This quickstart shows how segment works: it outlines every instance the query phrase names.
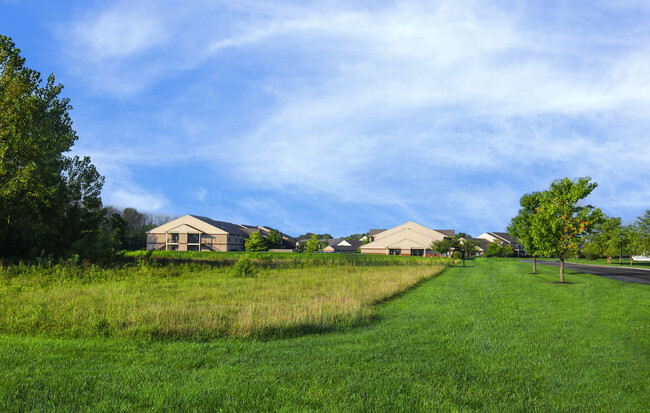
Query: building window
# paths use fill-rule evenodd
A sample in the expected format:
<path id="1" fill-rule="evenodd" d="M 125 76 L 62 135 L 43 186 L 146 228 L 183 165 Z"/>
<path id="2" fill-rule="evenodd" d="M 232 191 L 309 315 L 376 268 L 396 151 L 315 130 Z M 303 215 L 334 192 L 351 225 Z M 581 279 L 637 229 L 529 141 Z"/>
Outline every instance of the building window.
<path id="1" fill-rule="evenodd" d="M 178 246 L 176 245 L 171 245 L 170 248 L 171 251 L 178 251 Z"/>
<path id="2" fill-rule="evenodd" d="M 424 250 L 422 249 L 411 249 L 411 256 L 423 256 L 424 254 Z"/>
<path id="3" fill-rule="evenodd" d="M 179 243 L 179 234 L 170 234 L 170 239 L 169 243 Z"/>
<path id="4" fill-rule="evenodd" d="M 401 255 L 401 249 L 389 249 L 389 255 Z"/>
<path id="5" fill-rule="evenodd" d="M 188 251 L 198 251 L 200 250 L 199 245 L 188 245 Z"/>
<path id="6" fill-rule="evenodd" d="M 188 234 L 188 244 L 199 244 L 200 240 L 200 235 L 198 234 Z"/>

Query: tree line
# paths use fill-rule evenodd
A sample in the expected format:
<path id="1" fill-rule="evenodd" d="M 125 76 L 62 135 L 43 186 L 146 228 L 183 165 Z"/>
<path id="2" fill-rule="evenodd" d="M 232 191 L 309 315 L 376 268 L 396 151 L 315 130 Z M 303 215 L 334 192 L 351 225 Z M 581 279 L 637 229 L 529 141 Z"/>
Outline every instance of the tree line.
<path id="1" fill-rule="evenodd" d="M 0 257 L 21 259 L 45 255 L 59 257 L 77 256 L 85 258 L 104 258 L 116 250 L 145 248 L 146 244 L 146 231 L 170 218 L 142 213 L 133 208 L 119 210 L 114 207 L 104 207 L 100 196 L 104 180 L 88 157 L 66 156 L 77 139 L 69 112 L 72 108 L 68 98 L 59 97 L 63 88 L 51 74 L 44 83 L 40 73 L 27 67 L 20 51 L 9 37 L 0 36 Z"/>

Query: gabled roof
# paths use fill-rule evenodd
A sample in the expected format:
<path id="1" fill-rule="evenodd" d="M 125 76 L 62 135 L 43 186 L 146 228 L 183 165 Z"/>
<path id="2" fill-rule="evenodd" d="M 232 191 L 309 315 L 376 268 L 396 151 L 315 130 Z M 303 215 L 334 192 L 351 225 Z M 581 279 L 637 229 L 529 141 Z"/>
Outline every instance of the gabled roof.
<path id="1" fill-rule="evenodd" d="M 402 231 L 406 229 L 426 236 L 436 240 L 441 239 L 447 235 L 440 232 L 423 226 L 413 221 L 409 221 L 405 223 L 384 231 L 375 235 L 375 242 L 386 237 L 388 237 L 394 234 Z"/>
<path id="2" fill-rule="evenodd" d="M 229 223 L 230 222 L 217 221 L 206 217 L 193 215 L 188 215 L 200 220 L 224 231 L 230 234 L 245 235 L 249 235 L 244 231 L 243 231 L 240 225 Z"/>
<path id="3" fill-rule="evenodd" d="M 350 240 L 346 240 L 342 238 L 337 239 L 332 239 L 328 240 L 328 247 L 325 249 L 331 249 L 335 252 L 354 252 L 362 246 L 363 242 L 361 241 Z"/>
<path id="4" fill-rule="evenodd" d="M 496 239 L 507 244 L 512 244 L 517 243 L 517 240 L 512 238 L 507 232 L 487 232 L 478 236 L 477 239 L 486 239 L 490 241 Z"/>
<path id="5" fill-rule="evenodd" d="M 388 245 L 387 248 L 392 249 L 410 249 L 414 248 L 417 249 L 421 248 L 424 249 L 429 248 L 430 243 L 428 244 L 424 243 L 411 239 L 406 238 L 396 242 L 391 245 Z"/>
<path id="6" fill-rule="evenodd" d="M 368 233 L 368 237 L 372 237 L 371 238 L 380 233 L 386 231 L 386 229 L 370 229 Z"/>
<path id="7" fill-rule="evenodd" d="M 402 248 L 406 249 L 411 248 L 428 248 L 433 241 L 439 241 L 445 238 L 445 235 L 441 232 L 427 228 L 412 221 L 410 221 L 385 231 L 375 237 L 375 241 L 361 246 L 361 250 L 370 249 L 395 249 Z"/>
<path id="8" fill-rule="evenodd" d="M 198 232 L 210 234 L 226 234 L 246 235 L 246 233 L 240 229 L 237 225 L 226 222 L 216 221 L 206 217 L 191 215 L 187 215 L 180 217 L 147 231 L 149 233 L 161 233 L 177 231 L 178 232 Z M 188 226 L 185 228 L 182 226 Z"/>
<path id="9" fill-rule="evenodd" d="M 517 240 L 513 240 L 509 233 L 505 232 L 494 232 L 490 233 L 493 234 L 497 237 L 509 243 L 517 242 L 515 241 Z"/>
<path id="10" fill-rule="evenodd" d="M 455 230 L 450 230 L 436 229 L 435 231 L 442 233 L 445 237 L 450 238 L 454 238 L 455 236 Z"/>

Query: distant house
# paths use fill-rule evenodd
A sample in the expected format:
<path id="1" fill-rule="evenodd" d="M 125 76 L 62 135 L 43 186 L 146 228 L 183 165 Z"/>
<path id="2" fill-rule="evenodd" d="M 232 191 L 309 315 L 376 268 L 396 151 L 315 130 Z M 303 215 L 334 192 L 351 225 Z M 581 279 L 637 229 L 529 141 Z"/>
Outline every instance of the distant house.
<path id="1" fill-rule="evenodd" d="M 206 217 L 194 215 L 186 215 L 154 228 L 147 232 L 147 250 L 190 251 L 245 251 L 245 240 L 254 232 L 260 232 L 263 237 L 267 236 L 272 228 L 247 225 L 242 225 L 210 219 Z M 287 236 L 283 234 L 283 239 L 290 240 Z"/>
<path id="2" fill-rule="evenodd" d="M 476 237 L 475 240 L 479 241 L 479 250 L 482 254 L 486 250 L 488 245 L 493 242 L 497 241 L 504 245 L 510 245 L 518 256 L 521 255 L 526 255 L 523 245 L 519 244 L 516 239 L 511 237 L 508 233 L 504 232 L 486 232 Z"/>
<path id="3" fill-rule="evenodd" d="M 357 251 L 362 245 L 364 241 L 348 240 L 340 238 L 338 239 L 329 239 L 328 244 L 323 250 L 323 252 L 328 253 L 353 253 Z"/>
<path id="4" fill-rule="evenodd" d="M 369 234 L 371 242 L 360 247 L 361 253 L 366 254 L 397 255 L 424 256 L 440 255 L 429 248 L 433 241 L 440 241 L 446 238 L 453 238 L 455 234 L 455 230 L 436 230 L 425 227 L 412 221 L 409 221 L 393 228 L 381 231 L 379 230 L 371 230 Z"/>

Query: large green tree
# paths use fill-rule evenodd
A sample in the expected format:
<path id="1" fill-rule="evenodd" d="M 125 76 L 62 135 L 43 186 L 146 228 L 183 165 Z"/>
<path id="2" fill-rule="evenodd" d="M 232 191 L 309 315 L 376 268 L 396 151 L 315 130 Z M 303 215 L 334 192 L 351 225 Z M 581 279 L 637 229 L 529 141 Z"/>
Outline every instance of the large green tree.
<path id="1" fill-rule="evenodd" d="M 520 209 L 517 216 L 512 219 L 508 229 L 509 234 L 521 244 L 523 245 L 525 250 L 533 255 L 533 273 L 536 274 L 536 255 L 532 252 L 536 250 L 533 232 L 533 222 L 540 204 L 541 195 L 538 191 L 533 193 L 524 195 L 520 200 Z"/>
<path id="2" fill-rule="evenodd" d="M 532 231 L 534 246 L 533 254 L 560 258 L 560 282 L 564 283 L 565 259 L 578 254 L 580 240 L 601 222 L 603 215 L 600 210 L 590 205 L 577 205 L 584 199 L 597 187 L 597 183 L 593 182 L 587 177 L 571 180 L 567 178 L 554 181 L 548 190 L 543 192 L 539 196 L 539 205 L 532 220 Z"/>
<path id="3" fill-rule="evenodd" d="M 625 239 L 624 244 L 631 255 L 646 255 L 650 254 L 650 210 L 646 210 L 644 215 L 639 216 L 635 222 L 627 227 L 625 233 Z M 631 258 L 631 264 L 633 262 Z"/>
<path id="4" fill-rule="evenodd" d="M 316 234 L 312 234 L 309 240 L 306 242 L 305 247 L 305 251 L 308 252 L 318 252 L 320 248 L 321 245 L 318 237 Z"/>
<path id="5" fill-rule="evenodd" d="M 55 83 L 54 75 L 50 75 L 44 85 L 39 73 L 25 66 L 25 60 L 10 38 L 0 35 L 0 256 L 28 257 L 42 252 L 61 254 L 69 251 L 73 244 L 80 248 L 88 245 L 99 233 L 98 216 L 101 223 L 101 201 L 99 194 L 103 181 L 88 159 L 68 158 L 63 154 L 69 151 L 77 138 L 69 113 L 71 107 L 67 98 L 59 98 L 63 86 Z"/>
<path id="6" fill-rule="evenodd" d="M 259 231 L 251 233 L 245 242 L 245 247 L 246 251 L 263 251 L 267 249 L 266 240 L 262 236 Z"/>
<path id="7" fill-rule="evenodd" d="M 621 218 L 615 217 L 604 217 L 601 223 L 594 227 L 594 232 L 586 237 L 582 246 L 582 250 L 585 255 L 605 255 L 610 264 L 613 255 L 621 255 L 623 229 L 621 225 Z M 622 263 L 622 257 L 619 258 Z"/>

